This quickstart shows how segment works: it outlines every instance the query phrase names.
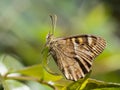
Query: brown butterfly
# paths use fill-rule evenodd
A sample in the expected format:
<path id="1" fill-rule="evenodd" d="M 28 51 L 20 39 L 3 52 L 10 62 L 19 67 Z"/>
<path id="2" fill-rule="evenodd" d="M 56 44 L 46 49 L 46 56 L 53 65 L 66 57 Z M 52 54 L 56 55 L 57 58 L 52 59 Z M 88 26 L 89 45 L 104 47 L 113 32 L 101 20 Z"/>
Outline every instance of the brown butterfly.
<path id="1" fill-rule="evenodd" d="M 81 78 L 84 78 L 87 73 L 90 72 L 93 60 L 95 59 L 95 57 L 99 55 L 104 49 L 106 45 L 106 43 L 104 39 L 100 37 L 91 35 L 80 35 L 68 37 L 60 38 L 55 38 L 53 35 L 53 31 L 51 35 L 50 32 L 47 36 L 47 41 L 46 43 L 49 48 L 50 53 L 57 64 L 59 68 L 67 79 L 76 81 Z M 57 16 L 55 15 L 56 16 L 51 16 L 53 26 L 53 30 L 55 29 Z"/>

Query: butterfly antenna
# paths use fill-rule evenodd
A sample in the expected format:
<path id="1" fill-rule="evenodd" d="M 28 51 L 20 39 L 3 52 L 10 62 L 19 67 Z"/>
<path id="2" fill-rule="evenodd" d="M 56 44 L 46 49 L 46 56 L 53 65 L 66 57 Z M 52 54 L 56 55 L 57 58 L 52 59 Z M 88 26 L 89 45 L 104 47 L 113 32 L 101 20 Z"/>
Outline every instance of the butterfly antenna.
<path id="1" fill-rule="evenodd" d="M 57 16 L 55 15 L 50 15 L 51 20 L 52 24 L 52 34 L 54 35 L 55 28 L 56 28 Z"/>

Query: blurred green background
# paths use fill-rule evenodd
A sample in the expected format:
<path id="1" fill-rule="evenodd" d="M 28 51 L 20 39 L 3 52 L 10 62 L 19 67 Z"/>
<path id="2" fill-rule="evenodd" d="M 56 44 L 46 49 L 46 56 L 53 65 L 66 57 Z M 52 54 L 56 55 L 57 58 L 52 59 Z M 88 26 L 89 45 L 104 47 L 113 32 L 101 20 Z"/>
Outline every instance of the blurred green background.
<path id="1" fill-rule="evenodd" d="M 9 70 L 13 71 L 21 69 L 21 68 L 37 64 L 40 64 L 41 62 L 44 58 L 41 54 L 41 50 L 42 50 L 46 41 L 46 36 L 51 29 L 51 23 L 49 15 L 52 14 L 56 14 L 58 18 L 57 25 L 57 27 L 55 31 L 55 37 L 61 37 L 82 34 L 88 34 L 97 35 L 102 37 L 106 40 L 107 44 L 106 48 L 102 54 L 94 60 L 91 77 L 100 80 L 112 82 L 120 83 L 120 29 L 119 31 L 120 25 L 120 1 L 118 0 L 0 0 L 0 54 L 2 59 L 4 54 L 5 56 L 6 54 L 5 60 L 1 59 L 0 70 L 1 75 L 9 71 Z M 50 65 L 49 65 L 52 69 L 56 68 L 56 65 L 53 60 L 50 60 Z M 38 83 L 34 82 L 35 84 L 39 86 Z M 58 72 L 58 69 L 54 70 Z M 49 90 L 47 89 L 41 89 L 44 90 Z M 26 89 L 24 90 L 28 90 L 30 89 Z M 29 84 L 31 83 L 30 81 Z"/>

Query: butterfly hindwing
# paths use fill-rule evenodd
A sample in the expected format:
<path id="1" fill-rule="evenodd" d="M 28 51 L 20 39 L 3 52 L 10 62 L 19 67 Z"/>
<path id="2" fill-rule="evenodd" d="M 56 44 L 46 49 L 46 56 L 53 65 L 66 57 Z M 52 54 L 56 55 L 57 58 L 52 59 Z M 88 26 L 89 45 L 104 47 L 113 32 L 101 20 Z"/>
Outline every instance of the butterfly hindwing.
<path id="1" fill-rule="evenodd" d="M 80 78 L 85 77 L 86 74 L 90 71 L 92 64 L 93 61 L 96 56 L 97 56 L 104 50 L 105 46 L 105 40 L 99 37 L 88 35 L 78 35 L 80 36 L 75 36 L 63 38 L 58 38 L 54 39 L 52 44 L 50 46 L 51 49 L 50 50 L 51 54 L 56 62 L 60 69 L 63 73 L 67 79 L 74 80 L 76 81 Z"/>

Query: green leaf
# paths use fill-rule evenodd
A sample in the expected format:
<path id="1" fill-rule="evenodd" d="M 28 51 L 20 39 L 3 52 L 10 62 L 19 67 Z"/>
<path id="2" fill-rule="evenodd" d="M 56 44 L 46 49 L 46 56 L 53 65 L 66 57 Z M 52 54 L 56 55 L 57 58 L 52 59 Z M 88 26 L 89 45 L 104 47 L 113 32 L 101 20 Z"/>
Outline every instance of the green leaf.
<path id="1" fill-rule="evenodd" d="M 38 65 L 31 66 L 17 71 L 14 73 L 19 73 L 23 75 L 30 76 L 34 78 L 36 78 L 40 80 L 42 79 L 46 81 L 54 81 L 59 80 L 63 77 L 59 75 L 55 75 L 48 72 L 44 69 L 43 69 L 42 65 L 38 64 Z"/>
<path id="2" fill-rule="evenodd" d="M 55 81 L 59 80 L 63 78 L 61 75 L 57 75 L 53 74 L 50 73 L 45 70 L 44 71 L 44 80 L 47 81 Z"/>
<path id="3" fill-rule="evenodd" d="M 37 82 L 31 81 L 30 81 L 23 83 L 16 80 L 5 80 L 3 84 L 4 84 L 3 87 L 4 85 L 4 90 L 54 90 L 52 88 L 46 85 L 41 84 Z"/>
<path id="4" fill-rule="evenodd" d="M 49 85 L 38 83 L 40 82 L 31 81 L 27 81 L 26 83 L 31 89 L 32 90 L 53 90 L 53 87 L 47 86 Z"/>
<path id="5" fill-rule="evenodd" d="M 18 81 L 14 80 L 5 80 L 3 84 L 4 88 L 4 90 L 31 90 L 28 86 Z"/>
<path id="6" fill-rule="evenodd" d="M 79 80 L 76 82 L 74 82 L 67 86 L 68 87 L 64 90 L 109 90 L 107 89 L 112 90 L 119 90 L 120 88 L 120 84 L 116 83 L 113 83 L 101 81 L 93 79 L 92 79 L 88 78 L 90 79 L 87 79 L 83 80 L 85 79 Z"/>
<path id="7" fill-rule="evenodd" d="M 118 83 L 113 83 L 101 81 L 89 78 L 88 78 L 91 72 L 87 75 L 86 76 L 86 77 L 77 81 L 70 84 L 65 88 L 68 90 L 93 90 L 93 89 L 97 90 L 95 89 L 99 90 L 100 88 L 100 90 L 104 88 L 104 89 L 107 88 L 108 89 L 109 88 L 110 89 L 115 88 L 119 88 L 120 90 L 120 84 Z"/>
<path id="8" fill-rule="evenodd" d="M 120 90 L 120 84 L 118 83 L 113 83 L 101 81 L 93 79 L 88 79 L 88 83 L 87 83 L 85 88 L 84 89 L 84 90 L 95 89 L 100 89 L 101 90 L 102 88 L 109 88 L 111 90 L 110 88 L 119 88 Z M 109 89 L 107 89 L 107 90 L 108 90 Z"/>
<path id="9" fill-rule="evenodd" d="M 57 90 L 66 90 L 66 87 L 73 82 L 73 81 L 65 79 L 61 79 L 61 80 L 55 82 L 54 86 L 56 89 Z"/>
<path id="10" fill-rule="evenodd" d="M 38 65 L 34 65 L 20 70 L 15 73 L 18 73 L 29 76 L 39 79 L 39 80 L 43 78 L 43 73 L 44 75 L 43 70 L 43 69 L 41 65 L 39 63 Z"/>

